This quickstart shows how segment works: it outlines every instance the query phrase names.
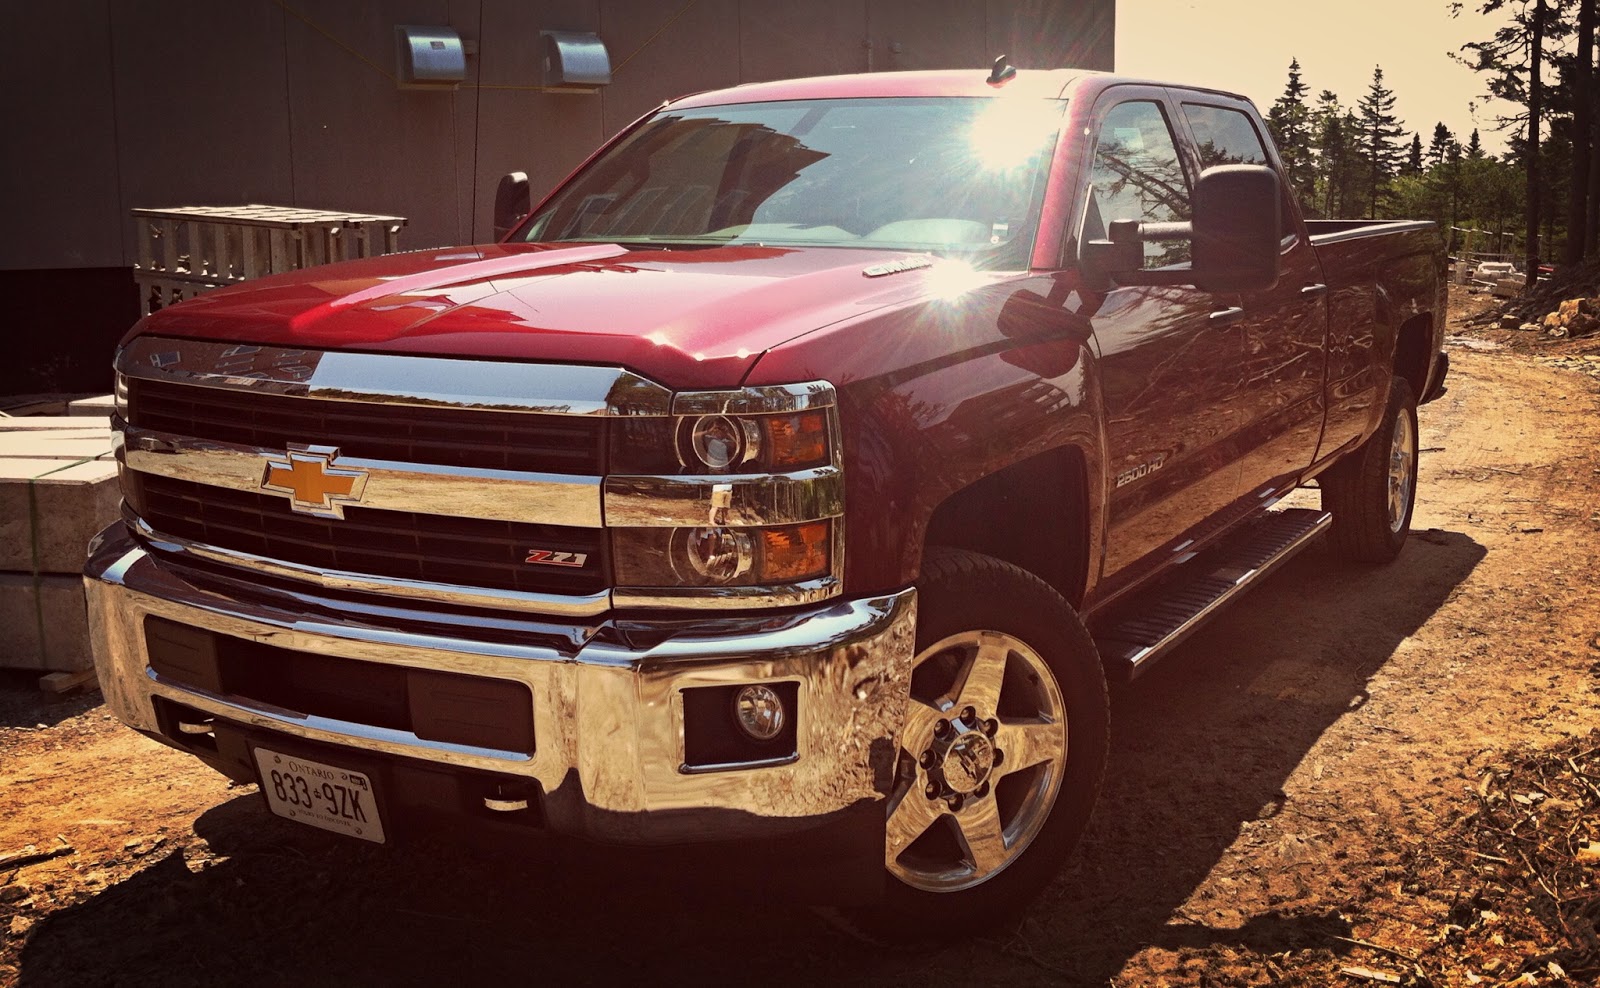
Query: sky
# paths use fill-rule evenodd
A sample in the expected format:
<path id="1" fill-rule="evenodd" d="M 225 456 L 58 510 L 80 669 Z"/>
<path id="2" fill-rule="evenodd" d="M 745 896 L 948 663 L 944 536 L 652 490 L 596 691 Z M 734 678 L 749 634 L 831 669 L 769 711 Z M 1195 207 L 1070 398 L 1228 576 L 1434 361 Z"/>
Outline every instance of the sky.
<path id="1" fill-rule="evenodd" d="M 1489 18 L 1474 12 L 1481 3 L 1468 2 L 1459 17 L 1451 18 L 1446 0 L 1118 0 L 1116 16 L 1116 72 L 1233 91 L 1251 98 L 1263 113 L 1283 92 L 1291 58 L 1298 58 L 1311 105 L 1322 90 L 1331 88 L 1345 105 L 1354 107 L 1370 86 L 1374 65 L 1383 67 L 1385 85 L 1397 95 L 1395 110 L 1407 132 L 1418 131 L 1426 148 L 1436 123 L 1442 120 L 1464 145 L 1475 126 L 1487 151 L 1497 153 L 1506 147 L 1506 135 L 1495 132 L 1496 105 L 1486 100 L 1486 78 L 1447 56 L 1469 41 L 1487 40 L 1507 19 L 1503 13 Z M 1479 105 L 1475 116 L 1468 104 L 1475 99 Z"/>

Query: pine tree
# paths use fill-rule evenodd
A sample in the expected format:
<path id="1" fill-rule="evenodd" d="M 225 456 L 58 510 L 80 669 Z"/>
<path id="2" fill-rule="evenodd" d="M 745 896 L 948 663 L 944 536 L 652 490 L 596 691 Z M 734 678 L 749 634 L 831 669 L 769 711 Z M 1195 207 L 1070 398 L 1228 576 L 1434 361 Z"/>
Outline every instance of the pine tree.
<path id="1" fill-rule="evenodd" d="M 1565 264 L 1576 264 L 1593 251 L 1595 232 L 1588 218 L 1591 213 L 1590 196 L 1593 115 L 1593 60 L 1596 25 L 1596 0 L 1580 0 L 1577 22 L 1578 46 L 1568 70 L 1568 88 L 1572 101 L 1571 149 L 1568 177 L 1568 207 L 1566 221 L 1566 237 L 1562 258 Z"/>
<path id="2" fill-rule="evenodd" d="M 1526 112 L 1497 120 L 1501 130 L 1520 122 L 1526 126 L 1520 142 L 1512 142 L 1525 175 L 1525 210 L 1526 288 L 1532 289 L 1539 262 L 1543 183 L 1541 179 L 1541 127 L 1546 110 L 1545 78 L 1547 45 L 1554 53 L 1555 43 L 1569 31 L 1571 26 L 1560 17 L 1566 3 L 1560 0 L 1477 0 L 1479 13 L 1494 14 L 1511 5 L 1511 21 L 1497 30 L 1492 40 L 1465 44 L 1457 58 L 1477 71 L 1485 73 L 1489 95 L 1521 106 Z M 1458 11 L 1464 6 L 1458 2 L 1454 9 Z"/>
<path id="3" fill-rule="evenodd" d="M 1375 66 L 1373 77 L 1367 94 L 1359 101 L 1361 137 L 1360 147 L 1368 169 L 1368 217 L 1375 217 L 1379 200 L 1384 196 L 1390 178 L 1395 174 L 1403 157 L 1403 152 L 1397 142 L 1403 131 L 1393 111 L 1396 101 L 1394 93 L 1383 85 L 1383 73 L 1381 67 Z"/>
<path id="4" fill-rule="evenodd" d="M 1437 122 L 1427 152 L 1427 159 L 1430 166 L 1437 166 L 1443 163 L 1448 155 L 1450 147 L 1455 141 L 1454 136 L 1443 122 Z"/>
<path id="5" fill-rule="evenodd" d="M 1278 146 L 1286 178 L 1298 197 L 1304 202 L 1314 195 L 1316 179 L 1312 148 L 1313 140 L 1310 110 L 1304 100 L 1310 88 L 1302 81 L 1300 63 L 1292 57 L 1288 72 L 1288 80 L 1283 94 L 1274 102 L 1267 115 L 1267 126 Z"/>
<path id="6" fill-rule="evenodd" d="M 1466 153 L 1469 158 L 1478 159 L 1485 157 L 1480 138 L 1478 129 L 1475 128 L 1470 135 L 1469 141 L 1466 147 Z"/>
<path id="7" fill-rule="evenodd" d="M 1419 133 L 1414 133 L 1404 168 L 1404 174 L 1415 175 L 1422 173 L 1423 159 L 1423 149 Z"/>
<path id="8" fill-rule="evenodd" d="M 1316 147 L 1318 158 L 1318 180 L 1322 187 L 1322 214 L 1328 217 L 1336 216 L 1342 204 L 1339 196 L 1343 166 L 1348 150 L 1348 137 L 1341 120 L 1341 109 L 1336 95 L 1331 90 L 1323 90 L 1319 95 L 1316 116 Z"/>

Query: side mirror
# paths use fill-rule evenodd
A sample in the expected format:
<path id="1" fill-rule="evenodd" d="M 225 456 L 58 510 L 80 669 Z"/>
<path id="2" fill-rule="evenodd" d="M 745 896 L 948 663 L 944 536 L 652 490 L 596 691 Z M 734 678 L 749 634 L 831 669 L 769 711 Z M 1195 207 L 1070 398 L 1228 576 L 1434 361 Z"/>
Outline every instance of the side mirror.
<path id="1" fill-rule="evenodd" d="M 1192 285 L 1209 292 L 1269 291 L 1279 280 L 1282 193 L 1277 173 L 1265 166 L 1231 165 L 1210 168 L 1202 173 L 1192 193 L 1192 221 L 1185 223 L 1147 223 L 1119 218 L 1108 223 L 1109 239 L 1088 241 L 1082 245 L 1080 263 L 1090 289 L 1104 291 L 1113 282 L 1120 285 Z M 1187 240 L 1192 242 L 1191 263 L 1185 268 L 1143 269 L 1143 242 Z"/>
<path id="2" fill-rule="evenodd" d="M 510 173 L 502 177 L 497 187 L 494 209 L 494 240 L 498 242 L 504 239 L 532 209 L 530 185 L 527 174 L 519 171 Z"/>
<path id="3" fill-rule="evenodd" d="M 1279 278 L 1282 193 L 1279 178 L 1272 169 L 1261 166 L 1231 165 L 1211 168 L 1202 173 L 1193 193 L 1192 248 L 1192 268 L 1195 284 L 1203 290 L 1218 292 L 1261 291 L 1275 287 Z"/>

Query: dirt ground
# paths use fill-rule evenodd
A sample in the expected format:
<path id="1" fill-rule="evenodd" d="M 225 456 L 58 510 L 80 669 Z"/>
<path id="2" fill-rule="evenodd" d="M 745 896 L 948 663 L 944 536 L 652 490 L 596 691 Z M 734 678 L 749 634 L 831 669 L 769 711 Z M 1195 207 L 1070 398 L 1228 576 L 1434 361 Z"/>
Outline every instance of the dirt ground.
<path id="1" fill-rule="evenodd" d="M 1412 539 L 1398 562 L 1377 570 L 1338 564 L 1320 546 L 1306 552 L 1115 699 L 1109 780 L 1093 825 L 1070 866 L 1015 931 L 965 940 L 958 914 L 943 945 L 902 952 L 856 942 L 807 909 L 774 901 L 715 903 L 698 888 L 591 850 L 541 847 L 510 857 L 450 845 L 376 848 L 271 818 L 252 787 L 234 788 L 196 762 L 121 729 L 92 694 L 52 701 L 32 690 L 29 678 L 0 679 L 0 855 L 29 845 L 72 852 L 0 873 L 0 982 L 25 985 L 436 984 L 465 976 L 486 983 L 647 981 L 1144 985 L 1581 984 L 1594 975 L 1561 967 L 1550 928 L 1515 893 L 1518 849 L 1471 842 L 1492 821 L 1485 808 L 1564 806 L 1567 841 L 1600 840 L 1600 818 L 1516 768 L 1563 744 L 1577 766 L 1600 746 L 1600 717 L 1600 609 L 1593 590 L 1600 511 L 1600 381 L 1541 361 L 1536 340 L 1480 351 L 1456 338 L 1449 395 L 1422 410 L 1422 477 Z M 1470 339 L 1504 344 L 1507 333 L 1471 329 Z"/>

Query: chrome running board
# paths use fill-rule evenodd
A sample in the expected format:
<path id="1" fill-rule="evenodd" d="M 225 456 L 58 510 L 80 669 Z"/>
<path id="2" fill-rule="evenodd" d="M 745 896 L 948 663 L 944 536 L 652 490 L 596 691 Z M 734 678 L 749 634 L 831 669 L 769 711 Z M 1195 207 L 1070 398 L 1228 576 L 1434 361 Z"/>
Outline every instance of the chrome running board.
<path id="1" fill-rule="evenodd" d="M 1329 513 L 1312 509 L 1272 510 L 1178 569 L 1179 574 L 1124 604 L 1119 604 L 1106 622 L 1097 622 L 1092 632 L 1110 678 L 1130 680 L 1151 666 L 1154 660 L 1194 633 L 1221 609 L 1306 546 L 1332 524 Z"/>

